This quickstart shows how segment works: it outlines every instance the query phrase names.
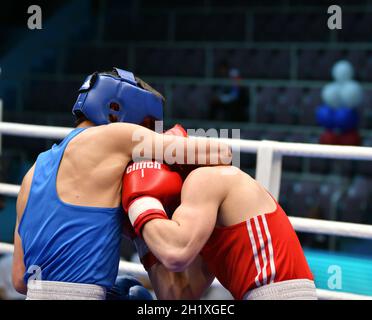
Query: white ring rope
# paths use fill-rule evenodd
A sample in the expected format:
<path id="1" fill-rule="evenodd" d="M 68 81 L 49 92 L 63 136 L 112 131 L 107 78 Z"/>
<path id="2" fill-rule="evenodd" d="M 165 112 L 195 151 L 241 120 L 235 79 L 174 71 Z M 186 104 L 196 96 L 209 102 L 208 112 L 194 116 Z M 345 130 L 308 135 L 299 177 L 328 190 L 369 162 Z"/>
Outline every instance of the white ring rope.
<path id="1" fill-rule="evenodd" d="M 369 225 L 353 223 L 334 221 L 307 218 L 293 217 L 289 217 L 289 218 L 295 230 L 301 232 L 320 234 L 334 235 L 346 237 L 351 237 L 368 239 L 372 239 L 372 225 Z"/>
<path id="2" fill-rule="evenodd" d="M 4 183 L 0 183 L 0 194 L 8 196 L 18 197 L 17 196 L 20 190 L 20 185 L 16 185 Z"/>
<path id="3" fill-rule="evenodd" d="M 58 139 L 62 139 L 68 135 L 74 128 L 63 127 L 49 126 L 35 125 L 18 123 L 0 122 L 0 133 L 2 134 L 18 136 L 23 136 L 35 138 L 45 138 Z"/>
<path id="4" fill-rule="evenodd" d="M 285 156 L 291 156 L 312 157 L 338 159 L 372 160 L 372 148 L 366 147 L 344 146 L 322 145 L 316 144 L 294 143 L 289 142 L 245 140 L 235 139 L 226 139 L 220 138 L 219 140 L 227 143 L 234 147 L 240 148 L 241 151 L 249 153 L 256 153 L 263 142 L 271 144 L 275 151 Z M 10 135 L 31 137 L 38 138 L 44 138 L 63 139 L 73 128 L 62 127 L 35 125 L 16 123 L 4 122 L 0 122 L 0 133 Z"/>
<path id="5" fill-rule="evenodd" d="M 368 239 L 372 239 L 372 225 L 333 221 L 305 218 L 293 217 L 289 217 L 289 218 L 295 230 L 301 232 L 320 234 L 335 235 L 339 236 L 361 238 Z M 0 183 L 0 193 L 8 196 L 12 196 L 16 197 L 19 191 L 20 186 L 10 184 Z"/>
<path id="6" fill-rule="evenodd" d="M 316 144 L 292 143 L 269 141 L 260 141 L 232 139 L 219 139 L 222 141 L 228 143 L 233 147 L 237 147 L 244 152 L 255 153 L 263 143 L 270 144 L 274 150 L 282 155 L 293 156 L 299 156 L 331 158 L 372 160 L 372 148 L 365 147 L 341 146 L 320 145 Z M 349 236 L 372 239 L 372 226 L 367 225 L 332 221 L 326 221 L 304 218 L 290 217 L 292 224 L 297 231 L 317 233 L 344 236 Z M 34 137 L 63 139 L 73 128 L 34 125 L 4 122 L 0 122 L 0 133 L 12 135 Z M 0 193 L 9 196 L 17 196 L 20 187 L 16 185 L 0 183 Z"/>
<path id="7" fill-rule="evenodd" d="M 230 139 L 220 138 L 218 140 L 226 143 L 230 145 L 234 148 L 240 149 L 242 152 L 251 153 L 256 153 L 260 146 L 264 143 L 268 146 L 268 145 L 273 148 L 275 152 L 284 156 L 307 157 L 337 159 L 354 160 L 372 160 L 372 147 L 347 146 L 325 145 L 304 143 L 284 142 L 265 140 L 258 141 L 256 140 Z"/>
<path id="8" fill-rule="evenodd" d="M 0 254 L 4 254 L 13 253 L 14 248 L 13 244 L 5 243 L 0 242 Z"/>
<path id="9" fill-rule="evenodd" d="M 268 145 L 277 153 L 283 156 L 294 156 L 336 159 L 372 160 L 372 148 L 365 147 L 343 146 L 337 146 L 313 144 L 281 142 L 273 141 L 263 141 L 232 139 L 218 139 L 229 144 L 234 148 L 247 153 L 256 153 L 263 144 Z M 372 226 L 360 224 L 304 218 L 293 217 L 289 217 L 294 229 L 301 232 L 315 233 L 333 235 L 372 239 Z M 34 138 L 43 138 L 62 139 L 73 129 L 65 127 L 55 127 L 4 122 L 0 122 L 0 134 L 31 137 Z M 328 290 L 316 289 L 319 299 L 372 300 L 372 297 Z M 128 273 L 138 277 L 148 276 L 142 265 L 121 260 L 119 266 L 119 273 Z M 0 194 L 11 196 L 17 196 L 20 186 L 11 184 L 0 183 Z M 0 253 L 13 253 L 13 244 L 0 243 Z M 211 285 L 221 287 L 221 285 L 216 279 Z"/>
<path id="10" fill-rule="evenodd" d="M 339 292 L 327 290 L 320 289 L 316 289 L 318 298 L 322 300 L 372 300 L 372 296 L 367 296 L 344 292 Z M 143 278 L 144 277 L 148 277 L 147 273 L 141 264 L 130 262 L 123 260 L 121 260 L 119 264 L 119 274 L 129 274 L 135 277 Z M 13 244 L 3 243 L 0 242 L 0 254 L 9 253 L 13 253 Z M 214 287 L 221 287 L 219 280 L 214 280 L 211 286 Z"/>

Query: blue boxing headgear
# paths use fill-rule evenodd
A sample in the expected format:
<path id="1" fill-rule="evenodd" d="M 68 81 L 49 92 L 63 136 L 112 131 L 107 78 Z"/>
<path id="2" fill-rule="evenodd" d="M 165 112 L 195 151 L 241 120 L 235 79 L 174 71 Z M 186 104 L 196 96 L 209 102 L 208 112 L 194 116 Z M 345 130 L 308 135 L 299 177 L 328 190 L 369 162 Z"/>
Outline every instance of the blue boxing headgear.
<path id="1" fill-rule="evenodd" d="M 108 124 L 112 122 L 124 122 L 140 124 L 148 117 L 158 120 L 163 120 L 163 106 L 164 98 L 148 85 L 145 86 L 154 91 L 145 89 L 141 80 L 139 83 L 132 73 L 118 68 L 112 68 L 117 72 L 118 76 L 104 73 L 100 74 L 96 72 L 87 77 L 85 81 L 79 90 L 79 95 L 75 104 L 73 107 L 72 112 L 76 117 L 80 111 L 88 120 L 97 125 Z"/>

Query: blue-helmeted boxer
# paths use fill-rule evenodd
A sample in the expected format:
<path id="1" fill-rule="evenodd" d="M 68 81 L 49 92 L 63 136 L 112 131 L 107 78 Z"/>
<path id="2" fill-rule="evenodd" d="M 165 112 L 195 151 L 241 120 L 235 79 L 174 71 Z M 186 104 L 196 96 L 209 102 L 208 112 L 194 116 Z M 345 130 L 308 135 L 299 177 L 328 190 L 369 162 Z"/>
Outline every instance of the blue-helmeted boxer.
<path id="1" fill-rule="evenodd" d="M 133 158 L 133 150 L 140 147 L 145 151 L 144 158 L 162 160 L 165 152 L 170 145 L 175 146 L 186 154 L 194 154 L 197 160 L 198 156 L 194 143 L 189 147 L 186 138 L 159 134 L 147 128 L 153 128 L 154 120 L 162 120 L 164 97 L 132 73 L 116 68 L 108 72 L 95 73 L 87 77 L 79 92 L 79 96 L 72 110 L 76 120 L 76 128 L 69 133 L 62 142 L 39 155 L 35 163 L 24 177 L 17 201 L 17 217 L 14 242 L 13 284 L 18 291 L 27 295 L 27 299 L 105 299 L 107 290 L 112 288 L 117 277 L 122 226 L 121 194 L 123 173 L 127 165 Z M 226 162 L 219 153 L 215 155 L 211 154 L 207 159 L 217 159 L 221 162 Z M 217 142 L 209 142 L 209 150 L 218 150 L 218 146 L 212 147 Z"/>

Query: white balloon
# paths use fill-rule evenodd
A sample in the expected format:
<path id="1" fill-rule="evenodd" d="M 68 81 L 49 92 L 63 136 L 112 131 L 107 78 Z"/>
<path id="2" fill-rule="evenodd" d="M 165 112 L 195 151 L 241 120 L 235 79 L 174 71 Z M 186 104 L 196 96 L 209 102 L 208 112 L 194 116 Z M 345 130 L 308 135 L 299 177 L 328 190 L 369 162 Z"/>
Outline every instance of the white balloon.
<path id="1" fill-rule="evenodd" d="M 349 61 L 345 60 L 340 60 L 333 65 L 332 70 L 332 74 L 333 78 L 337 81 L 342 82 L 350 80 L 354 77 L 354 69 L 352 65 Z"/>
<path id="2" fill-rule="evenodd" d="M 340 96 L 342 105 L 346 107 L 355 107 L 361 104 L 363 97 L 363 91 L 361 86 L 357 81 L 351 80 L 345 82 L 341 84 L 341 89 Z"/>
<path id="3" fill-rule="evenodd" d="M 341 100 L 340 96 L 341 88 L 340 84 L 336 82 L 332 82 L 332 83 L 327 84 L 323 87 L 321 95 L 322 96 L 323 102 L 332 107 L 336 108 L 341 106 Z"/>

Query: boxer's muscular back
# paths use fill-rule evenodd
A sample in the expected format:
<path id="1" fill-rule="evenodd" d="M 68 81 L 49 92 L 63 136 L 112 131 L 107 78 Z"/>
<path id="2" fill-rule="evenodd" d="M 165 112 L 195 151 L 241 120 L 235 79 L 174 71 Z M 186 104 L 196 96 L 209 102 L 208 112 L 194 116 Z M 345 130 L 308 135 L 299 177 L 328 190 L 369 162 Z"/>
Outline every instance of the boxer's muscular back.
<path id="1" fill-rule="evenodd" d="M 130 159 L 130 149 L 127 155 L 115 149 L 107 135 L 102 131 L 106 128 L 104 127 L 94 127 L 87 129 L 71 140 L 66 148 L 62 159 L 60 165 L 57 178 L 57 191 L 59 196 L 62 201 L 76 205 L 102 207 L 115 207 L 119 206 L 121 199 L 121 182 L 123 173 Z"/>
<path id="2" fill-rule="evenodd" d="M 123 173 L 130 159 L 130 151 L 127 156 L 122 150 L 117 150 L 105 130 L 105 126 L 89 128 L 80 133 L 70 141 L 66 148 L 59 167 L 57 178 L 57 190 L 59 198 L 64 202 L 75 205 L 101 207 L 118 207 L 121 200 L 121 182 Z M 27 201 L 34 171 L 34 165 L 26 175 L 23 181 L 17 208 L 19 218 L 22 213 Z"/>

